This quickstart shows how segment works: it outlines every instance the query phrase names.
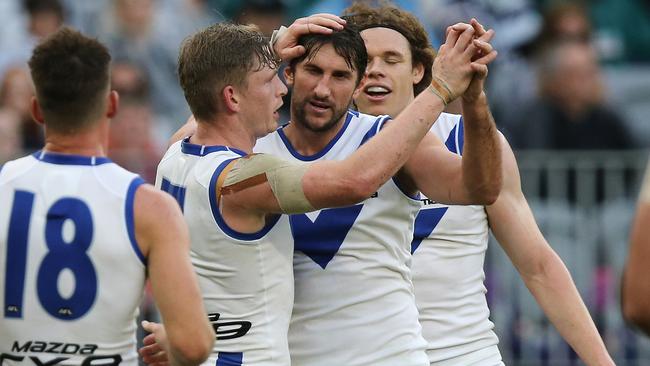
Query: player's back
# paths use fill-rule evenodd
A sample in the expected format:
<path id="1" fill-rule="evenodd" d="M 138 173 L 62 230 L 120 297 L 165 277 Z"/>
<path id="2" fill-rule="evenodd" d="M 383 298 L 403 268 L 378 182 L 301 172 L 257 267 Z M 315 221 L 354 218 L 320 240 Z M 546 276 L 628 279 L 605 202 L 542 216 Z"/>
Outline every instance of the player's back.
<path id="1" fill-rule="evenodd" d="M 205 364 L 216 365 L 290 365 L 287 334 L 293 301 L 293 270 L 292 266 L 293 244 L 290 238 L 288 219 L 285 214 L 268 221 L 266 226 L 258 233 L 242 234 L 230 228 L 222 217 L 216 198 L 216 186 L 220 173 L 231 160 L 244 156 L 245 152 L 223 146 L 208 146 L 191 144 L 188 138 L 171 146 L 158 166 L 156 185 L 174 196 L 180 204 L 191 234 L 191 260 L 197 274 L 205 306 L 217 334 L 217 339 L 211 356 Z"/>
<path id="2" fill-rule="evenodd" d="M 469 364 L 494 365 L 502 363 L 497 346 L 498 339 L 492 330 L 494 326 L 490 319 L 485 293 L 483 265 L 488 242 L 488 221 L 484 206 L 471 205 L 463 206 L 449 206 L 423 198 L 424 204 L 416 219 L 414 238 L 412 244 L 413 259 L 412 264 L 414 288 L 424 336 L 428 343 L 427 352 L 432 365 L 452 365 Z M 442 114 L 431 130 L 436 136 L 442 140 L 451 152 L 461 155 L 463 147 L 463 122 L 458 115 Z"/>
<path id="3" fill-rule="evenodd" d="M 136 189 L 143 182 L 140 178 L 104 158 L 39 152 L 5 164 L 0 171 L 0 271 L 0 303 L 4 309 L 0 317 L 0 348 L 3 364 L 32 365 L 51 361 L 63 365 L 123 364 L 136 365 L 136 318 L 145 279 L 145 260 L 135 240 L 133 216 L 133 200 Z"/>

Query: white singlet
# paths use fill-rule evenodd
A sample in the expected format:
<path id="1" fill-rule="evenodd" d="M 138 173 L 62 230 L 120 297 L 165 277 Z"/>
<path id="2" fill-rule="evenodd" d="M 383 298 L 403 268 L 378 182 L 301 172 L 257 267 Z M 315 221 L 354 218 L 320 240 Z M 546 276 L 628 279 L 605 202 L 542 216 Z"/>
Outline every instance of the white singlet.
<path id="1" fill-rule="evenodd" d="M 133 201 L 136 190 L 144 182 L 138 176 L 121 168 L 106 158 L 40 152 L 6 163 L 0 172 L 0 305 L 0 365 L 137 365 L 136 340 L 136 319 L 145 281 L 145 260 L 135 240 L 133 216 Z"/>
<path id="2" fill-rule="evenodd" d="M 269 365 L 286 366 L 290 364 L 287 340 L 287 334 L 293 301 L 293 273 L 292 266 L 293 244 L 286 215 L 278 216 L 257 233 L 247 234 L 238 233 L 226 224 L 222 217 L 216 201 L 216 180 L 229 161 L 247 155 L 243 151 L 223 146 L 203 146 L 189 143 L 189 138 L 171 145 L 158 167 L 156 185 L 176 198 L 181 207 L 190 230 L 191 240 L 191 261 L 197 273 L 205 307 L 217 335 L 212 355 L 204 364 L 212 366 Z"/>
<path id="3" fill-rule="evenodd" d="M 397 366 L 420 366 L 428 364 L 414 299 L 410 268 L 410 244 L 415 216 L 421 205 L 419 200 L 407 196 L 390 180 L 371 197 L 359 204 L 343 208 L 325 209 L 311 213 L 290 216 L 291 229 L 295 242 L 294 268 L 295 284 L 295 299 L 289 334 L 292 366 Z M 376 134 L 387 117 L 375 117 L 348 111 L 344 125 L 330 143 L 320 152 L 311 156 L 303 156 L 294 150 L 281 128 L 274 133 L 259 140 L 254 150 L 297 161 L 342 160 L 352 154 L 364 142 Z"/>
<path id="4" fill-rule="evenodd" d="M 416 218 L 415 233 L 412 245 L 413 257 L 412 261 L 413 281 L 423 334 L 428 343 L 427 351 L 431 365 L 479 365 L 483 366 L 502 365 L 501 356 L 497 347 L 498 339 L 493 330 L 494 325 L 489 319 L 489 313 L 485 293 L 483 265 L 488 242 L 488 221 L 484 206 L 446 206 L 423 198 L 424 206 Z M 463 144 L 463 124 L 460 116 L 443 113 L 431 130 L 442 140 L 452 153 L 462 154 Z"/>

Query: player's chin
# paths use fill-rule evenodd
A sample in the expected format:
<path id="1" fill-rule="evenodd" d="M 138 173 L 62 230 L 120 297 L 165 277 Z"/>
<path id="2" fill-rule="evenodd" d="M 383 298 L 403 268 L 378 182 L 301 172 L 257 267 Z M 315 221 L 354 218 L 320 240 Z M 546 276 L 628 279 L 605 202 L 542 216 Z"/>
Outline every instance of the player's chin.
<path id="1" fill-rule="evenodd" d="M 366 100 L 357 100 L 357 106 L 358 110 L 365 114 L 372 115 L 378 115 L 387 114 L 387 106 L 383 103 L 371 103 Z"/>

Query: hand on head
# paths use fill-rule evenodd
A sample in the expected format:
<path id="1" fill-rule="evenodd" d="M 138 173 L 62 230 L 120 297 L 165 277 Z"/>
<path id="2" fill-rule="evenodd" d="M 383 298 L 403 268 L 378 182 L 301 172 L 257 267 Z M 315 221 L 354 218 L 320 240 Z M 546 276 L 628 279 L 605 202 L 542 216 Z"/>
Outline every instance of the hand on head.
<path id="1" fill-rule="evenodd" d="M 347 21 L 333 14 L 320 13 L 295 20 L 293 24 L 287 28 L 281 28 L 272 40 L 275 54 L 283 61 L 287 61 L 300 56 L 305 52 L 305 48 L 298 44 L 300 37 L 307 34 L 331 34 L 333 31 L 342 30 Z"/>

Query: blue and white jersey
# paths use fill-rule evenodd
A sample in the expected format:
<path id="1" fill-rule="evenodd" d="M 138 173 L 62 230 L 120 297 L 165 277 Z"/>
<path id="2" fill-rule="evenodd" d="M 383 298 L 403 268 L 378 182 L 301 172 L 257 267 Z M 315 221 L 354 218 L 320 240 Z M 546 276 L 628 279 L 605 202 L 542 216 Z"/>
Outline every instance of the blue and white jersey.
<path id="1" fill-rule="evenodd" d="M 290 220 L 295 246 L 294 262 L 295 298 L 289 333 L 289 342 L 292 366 L 342 365 L 349 366 L 395 366 L 428 365 L 414 298 L 410 270 L 410 245 L 415 217 L 421 205 L 419 200 L 406 196 L 393 181 L 389 179 L 372 197 L 354 206 L 321 210 L 307 214 L 291 215 Z M 295 151 L 281 128 L 274 133 L 259 140 L 254 151 L 269 153 L 292 161 L 343 160 L 357 150 L 362 143 L 376 134 L 388 117 L 375 117 L 348 111 L 344 126 L 323 150 L 313 156 L 304 156 Z"/>
<path id="2" fill-rule="evenodd" d="M 136 340 L 136 319 L 145 281 L 145 260 L 135 240 L 133 213 L 133 201 L 136 190 L 143 182 L 138 176 L 116 165 L 106 158 L 41 152 L 6 163 L 0 172 L 0 305 L 0 364 L 5 365 L 36 365 L 49 363 L 59 365 L 137 365 Z"/>
<path id="3" fill-rule="evenodd" d="M 287 215 L 279 215 L 268 221 L 265 227 L 257 233 L 243 234 L 231 229 L 223 219 L 216 198 L 216 185 L 218 177 L 229 162 L 247 154 L 243 151 L 223 146 L 206 146 L 192 144 L 186 139 L 171 146 L 158 166 L 156 186 L 173 195 L 179 202 L 190 230 L 191 242 L 191 261 L 197 274 L 204 304 L 217 336 L 213 351 L 205 365 L 216 366 L 261 365 L 286 366 L 290 365 L 287 335 L 293 302 L 293 271 L 292 264 L 293 248 Z"/>
<path id="4" fill-rule="evenodd" d="M 501 358 L 497 345 L 499 340 L 493 331 L 494 324 L 489 320 L 489 311 L 485 295 L 483 264 L 488 242 L 488 221 L 484 206 L 448 206 L 423 198 L 424 205 L 417 217 L 412 245 L 413 257 L 412 269 L 417 304 L 424 336 L 428 343 L 427 350 L 431 365 L 501 365 Z M 463 125 L 461 116 L 443 113 L 431 130 L 442 140 L 451 152 L 462 155 L 463 145 Z"/>

